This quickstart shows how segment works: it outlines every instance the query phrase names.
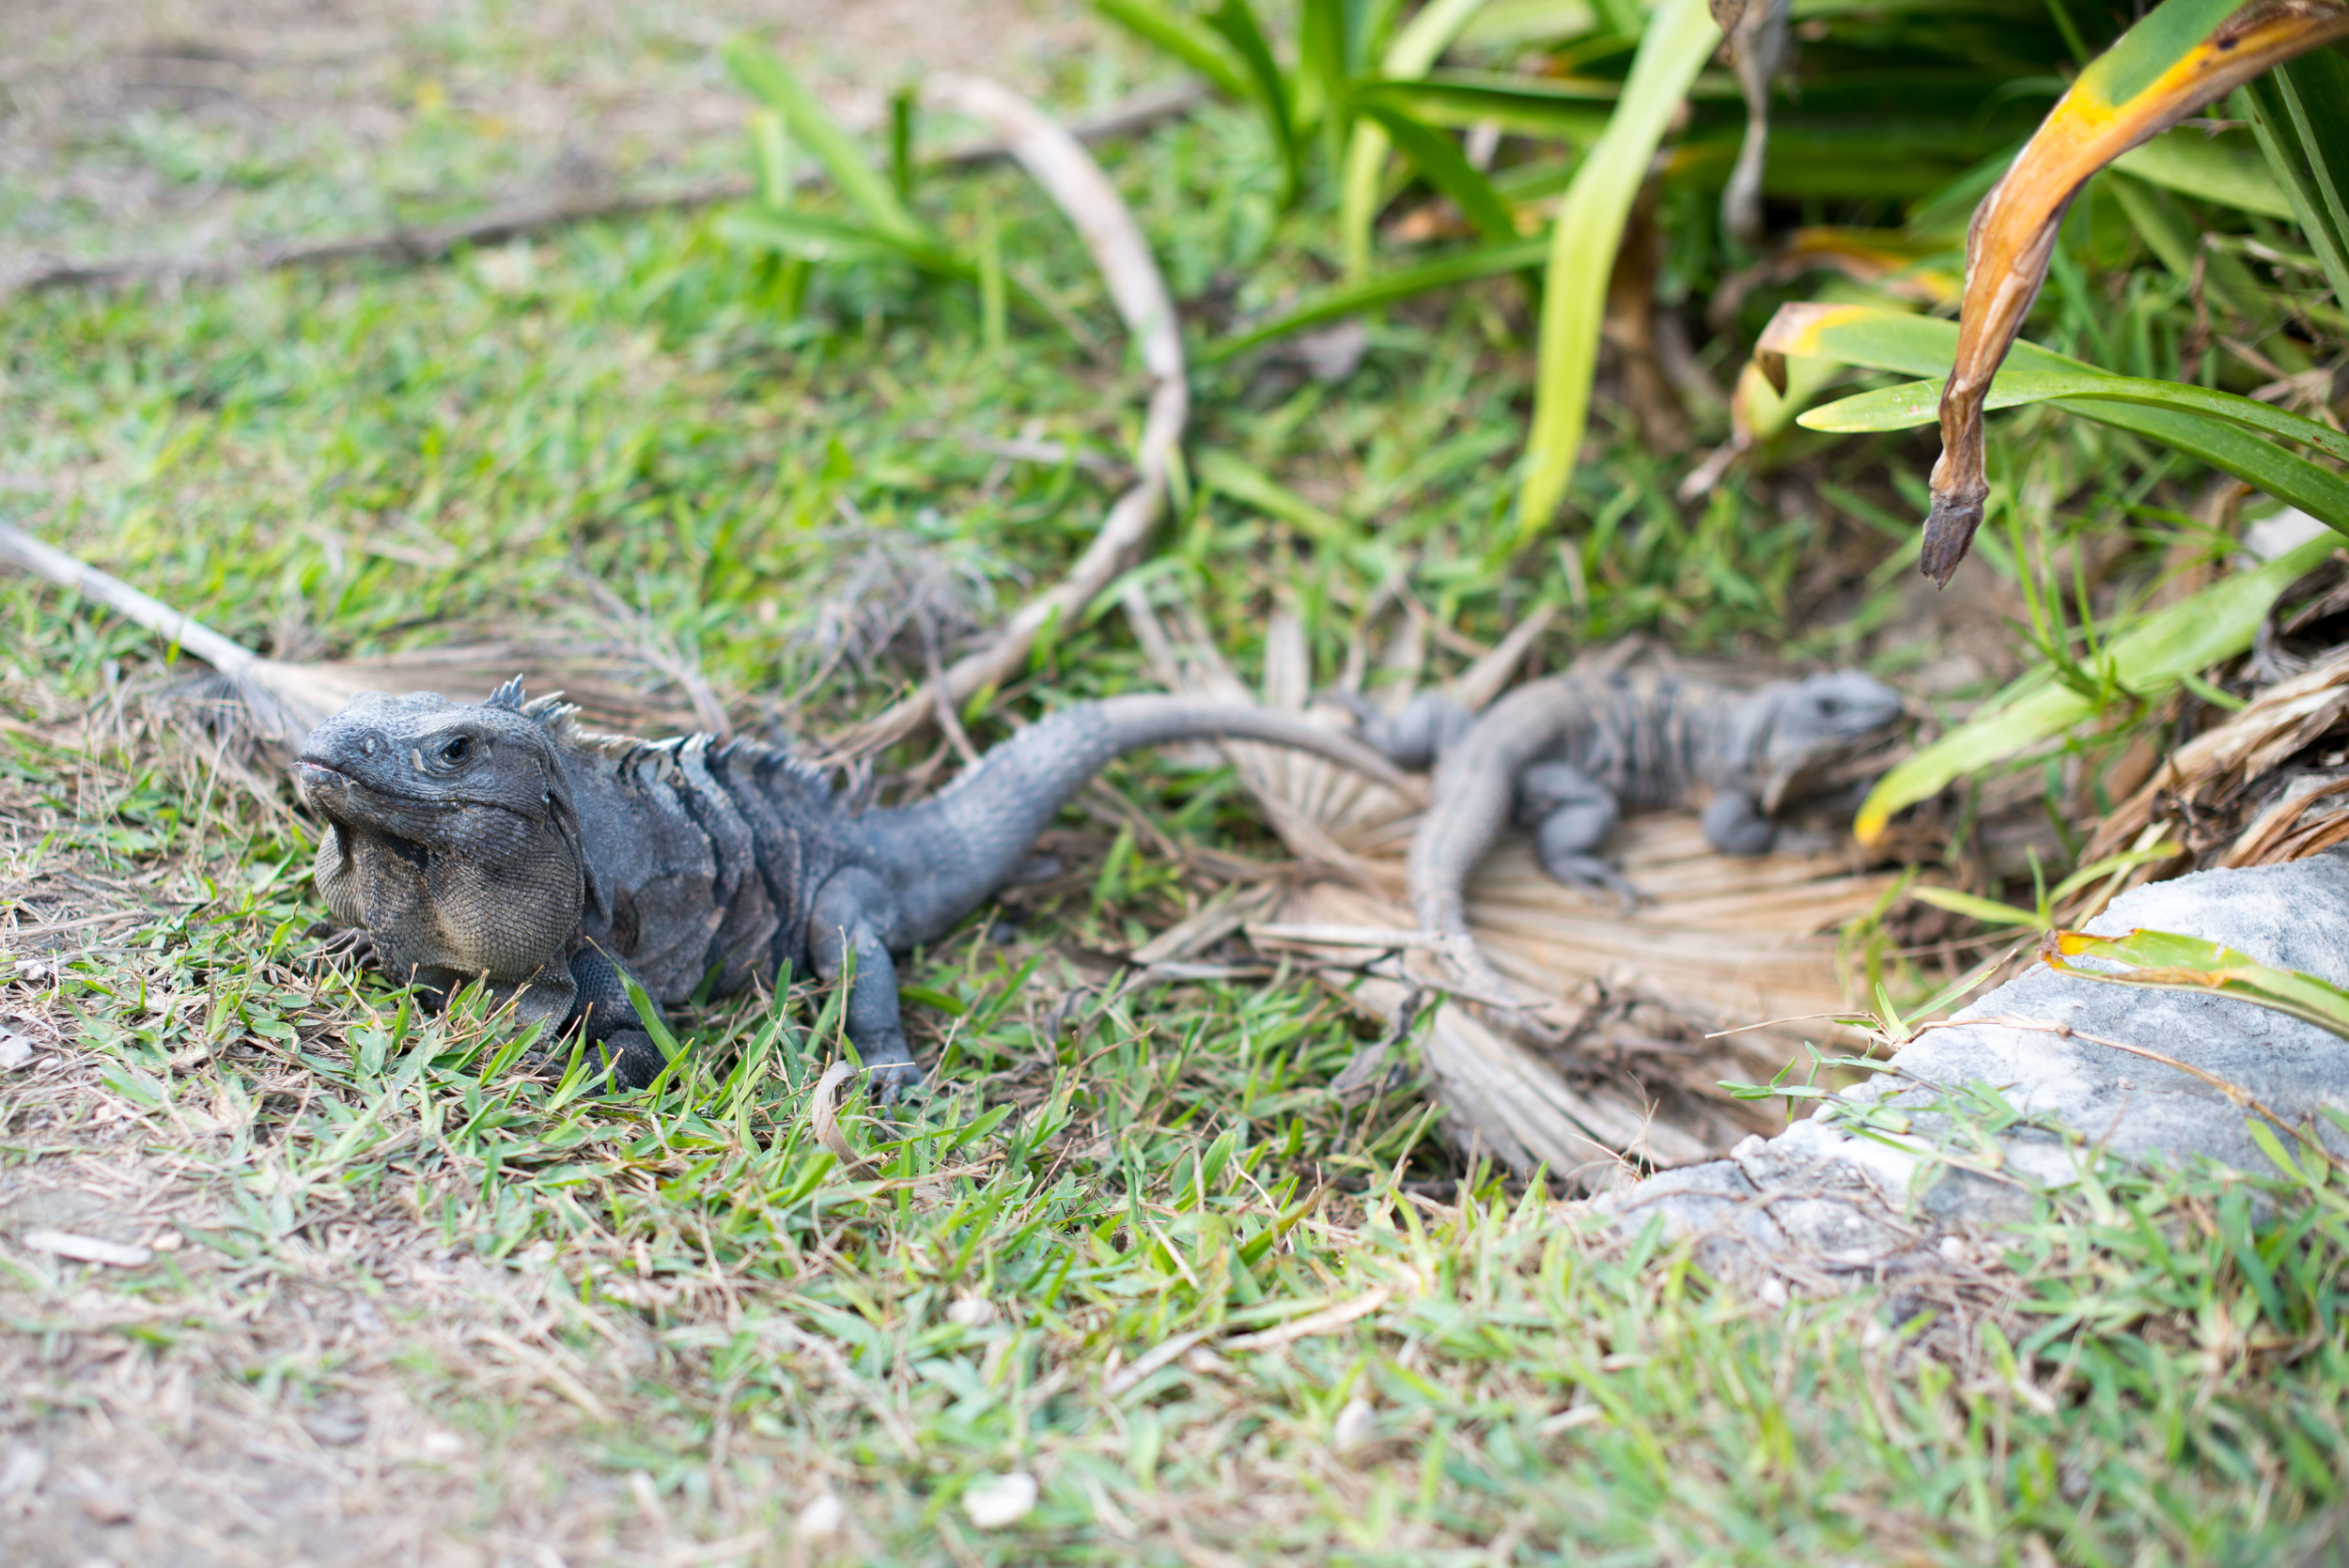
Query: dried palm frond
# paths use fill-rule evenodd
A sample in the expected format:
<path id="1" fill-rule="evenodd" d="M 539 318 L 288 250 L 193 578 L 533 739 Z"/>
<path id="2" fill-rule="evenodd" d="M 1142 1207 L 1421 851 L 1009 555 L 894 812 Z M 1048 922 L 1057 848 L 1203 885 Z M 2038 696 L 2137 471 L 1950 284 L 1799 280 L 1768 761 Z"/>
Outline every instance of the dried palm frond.
<path id="1" fill-rule="evenodd" d="M 1581 1187 L 1602 1186 L 1620 1171 L 1701 1162 L 1766 1124 L 1717 1088 L 1720 1079 L 1768 1079 L 1805 1041 L 1844 1037 L 1827 1016 L 1846 1010 L 1833 930 L 1880 901 L 1893 874 L 1860 870 L 1842 846 L 1738 860 L 1713 853 L 1690 814 L 1659 814 L 1627 821 L 1609 847 L 1651 901 L 1628 915 L 1612 899 L 1565 888 L 1540 873 L 1522 839 L 1511 840 L 1470 886 L 1470 922 L 1493 966 L 1508 980 L 1553 1000 L 1574 1022 L 1563 1048 L 1534 1050 L 1493 1028 L 1448 981 L 1408 912 L 1403 860 L 1422 805 L 1313 757 L 1235 744 L 1225 748 L 1246 785 L 1299 861 L 1294 877 L 1254 896 L 1245 916 L 1202 925 L 1219 935 L 1238 926 L 1262 949 L 1314 955 L 1355 1007 L 1391 1021 L 1417 1006 L 1413 994 L 1441 995 L 1421 1049 L 1447 1109 L 1449 1136 L 1523 1172 L 1541 1165 Z M 1187 605 L 1174 606 L 1182 646 L 1140 596 L 1128 594 L 1125 610 L 1157 672 L 1170 686 L 1231 700 L 1258 700 L 1220 660 Z M 1302 625 L 1282 613 L 1269 629 L 1262 702 L 1297 712 L 1308 709 L 1309 662 Z M 1541 627 L 1532 625 L 1477 661 L 1450 690 L 1471 708 L 1496 696 Z M 1418 637 L 1407 634 L 1381 663 L 1416 669 Z M 1162 938 L 1151 957 L 1179 957 Z M 1358 656 L 1347 675 L 1357 682 L 1368 660 Z M 1593 660 L 1620 661 L 1620 647 Z"/>
<path id="2" fill-rule="evenodd" d="M 2092 901 L 2066 917 L 2083 919 L 2127 887 L 2201 867 L 2265 865 L 2303 858 L 2349 840 L 2349 742 L 2326 750 L 2322 743 L 2349 728 L 2349 645 L 2325 654 L 2300 672 L 2258 691 L 2240 711 L 2180 747 L 2159 764 L 2146 783 L 2105 818 L 2082 856 L 2084 862 L 2175 840 L 2180 852 L 2167 861 L 2147 863 L 2092 891 Z"/>
<path id="3" fill-rule="evenodd" d="M 211 676 L 179 683 L 163 693 L 172 715 L 198 722 L 224 753 L 241 757 L 257 751 L 283 759 L 297 751 L 311 728 L 360 693 L 437 691 L 461 700 L 484 696 L 519 672 L 540 686 L 560 685 L 594 723 L 618 729 L 693 727 L 695 708 L 648 698 L 633 680 L 660 667 L 632 649 L 583 647 L 576 639 L 504 639 L 472 642 L 369 660 L 283 660 L 264 657 L 116 578 L 13 527 L 0 525 L 0 559 L 97 601 L 212 667 Z"/>

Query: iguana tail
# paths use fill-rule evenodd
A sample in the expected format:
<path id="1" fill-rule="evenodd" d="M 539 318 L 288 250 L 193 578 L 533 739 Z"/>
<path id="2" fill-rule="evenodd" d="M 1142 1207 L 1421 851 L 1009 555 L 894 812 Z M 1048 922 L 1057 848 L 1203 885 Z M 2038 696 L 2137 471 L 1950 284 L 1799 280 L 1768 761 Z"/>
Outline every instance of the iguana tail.
<path id="1" fill-rule="evenodd" d="M 915 805 L 870 814 L 861 820 L 880 856 L 907 869 L 899 888 L 906 939 L 923 940 L 944 931 L 1010 878 L 1063 804 L 1109 761 L 1128 751 L 1172 741 L 1224 738 L 1261 741 L 1313 753 L 1408 793 L 1412 784 L 1392 764 L 1361 742 L 1279 711 L 1154 693 L 1112 698 L 1065 708 L 997 746 L 939 796 Z"/>
<path id="2" fill-rule="evenodd" d="M 1523 990 L 1495 971 L 1475 941 L 1465 909 L 1465 889 L 1473 873 L 1499 842 L 1511 820 L 1517 778 L 1564 730 L 1572 715 L 1572 694 L 1553 682 L 1533 682 L 1517 689 L 1494 705 L 1440 756 L 1434 775 L 1431 803 L 1413 836 L 1408 858 L 1408 885 L 1413 914 L 1422 931 L 1453 939 L 1444 955 L 1455 973 L 1485 1001 L 1517 998 Z M 1546 1032 L 1527 1016 L 1516 1020 L 1536 1035 Z"/>

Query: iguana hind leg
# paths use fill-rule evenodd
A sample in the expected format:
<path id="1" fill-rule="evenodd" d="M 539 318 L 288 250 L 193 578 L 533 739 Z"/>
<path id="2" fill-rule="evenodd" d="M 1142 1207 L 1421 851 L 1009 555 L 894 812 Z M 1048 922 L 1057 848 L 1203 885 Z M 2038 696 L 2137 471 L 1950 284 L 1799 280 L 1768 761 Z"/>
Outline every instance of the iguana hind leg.
<path id="1" fill-rule="evenodd" d="M 853 951 L 855 969 L 846 1010 L 847 1032 L 870 1078 L 873 1096 L 885 1104 L 921 1087 L 924 1076 L 912 1061 L 900 1018 L 894 965 L 884 934 L 894 924 L 894 898 L 886 883 L 870 870 L 851 866 L 830 877 L 817 894 L 808 926 L 810 960 L 817 975 L 827 982 L 836 981 Z"/>
<path id="2" fill-rule="evenodd" d="M 1363 740 L 1400 768 L 1423 770 L 1451 747 L 1474 721 L 1472 713 L 1440 691 L 1423 691 L 1412 697 L 1399 712 L 1390 716 L 1359 692 L 1331 693 L 1337 702 L 1355 716 L 1359 735 Z"/>

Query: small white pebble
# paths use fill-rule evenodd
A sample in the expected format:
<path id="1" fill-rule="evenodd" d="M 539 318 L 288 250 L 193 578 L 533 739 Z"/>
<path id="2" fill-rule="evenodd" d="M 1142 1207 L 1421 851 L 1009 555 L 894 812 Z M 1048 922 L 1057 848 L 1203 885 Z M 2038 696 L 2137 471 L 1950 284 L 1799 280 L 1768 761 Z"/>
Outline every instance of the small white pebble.
<path id="1" fill-rule="evenodd" d="M 1376 1411 L 1368 1401 L 1355 1396 L 1342 1407 L 1333 1423 L 1330 1443 L 1332 1451 L 1341 1455 L 1355 1452 L 1367 1443 L 1375 1434 L 1377 1425 Z"/>
<path id="2" fill-rule="evenodd" d="M 29 1496 L 37 1489 L 46 1469 L 46 1456 L 41 1450 L 19 1443 L 11 1448 L 5 1465 L 0 1465 L 0 1500 L 22 1495 Z"/>
<path id="3" fill-rule="evenodd" d="M 1782 1281 L 1774 1276 L 1763 1281 L 1756 1291 L 1757 1297 L 1766 1305 L 1775 1309 L 1783 1308 L 1789 1304 L 1790 1295 Z"/>
<path id="4" fill-rule="evenodd" d="M 152 1251 L 146 1247 L 123 1244 L 70 1233 L 35 1229 L 24 1233 L 21 1240 L 26 1248 L 76 1261 L 129 1267 L 142 1266 L 152 1260 Z"/>
<path id="5" fill-rule="evenodd" d="M 829 1539 L 840 1533 L 848 1521 L 845 1507 L 833 1492 L 821 1492 L 800 1510 L 795 1519 L 794 1531 L 795 1537 L 812 1540 Z"/>
<path id="6" fill-rule="evenodd" d="M 974 1484 L 962 1495 L 963 1508 L 974 1526 L 983 1529 L 999 1529 L 1019 1521 L 1034 1508 L 1039 1495 L 1036 1480 L 1027 1472 L 1018 1471 Z"/>
<path id="7" fill-rule="evenodd" d="M 465 1445 L 462 1438 L 448 1431 L 432 1431 L 424 1436 L 420 1444 L 421 1452 L 428 1459 L 447 1461 L 461 1457 L 465 1452 Z"/>
<path id="8" fill-rule="evenodd" d="M 1963 1265 L 1968 1259 L 1968 1249 L 1964 1240 L 1955 1235 L 1949 1235 L 1942 1238 L 1938 1245 L 1938 1251 L 1945 1260 L 1953 1265 Z"/>
<path id="9" fill-rule="evenodd" d="M 1860 1335 L 1862 1348 L 1872 1352 L 1881 1349 L 1892 1341 L 1892 1333 L 1879 1318 L 1871 1315 L 1866 1320 Z"/>
<path id="10" fill-rule="evenodd" d="M 973 1328 L 986 1326 L 995 1320 L 997 1311 L 993 1304 L 983 1296 L 967 1295 L 958 1297 L 948 1307 L 945 1315 L 948 1321 L 961 1327 Z"/>

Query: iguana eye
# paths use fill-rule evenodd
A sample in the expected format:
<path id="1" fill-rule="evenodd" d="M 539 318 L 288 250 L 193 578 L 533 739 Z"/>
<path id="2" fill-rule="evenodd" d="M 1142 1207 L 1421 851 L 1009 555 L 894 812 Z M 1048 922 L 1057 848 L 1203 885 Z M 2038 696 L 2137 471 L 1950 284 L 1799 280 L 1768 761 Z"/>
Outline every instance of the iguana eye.
<path id="1" fill-rule="evenodd" d="M 448 739 L 441 750 L 440 760 L 445 764 L 454 765 L 463 760 L 469 751 L 470 737 L 460 735 Z"/>

